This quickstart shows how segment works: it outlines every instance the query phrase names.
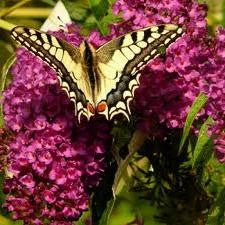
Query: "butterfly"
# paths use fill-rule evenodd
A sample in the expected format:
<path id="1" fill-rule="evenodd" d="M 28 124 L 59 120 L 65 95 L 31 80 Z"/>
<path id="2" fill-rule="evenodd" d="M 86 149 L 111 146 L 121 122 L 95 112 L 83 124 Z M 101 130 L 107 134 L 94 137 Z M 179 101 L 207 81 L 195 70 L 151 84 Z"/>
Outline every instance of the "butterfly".
<path id="1" fill-rule="evenodd" d="M 11 32 L 11 36 L 21 45 L 48 64 L 56 73 L 61 87 L 67 94 L 71 101 L 73 101 L 75 106 L 75 113 L 80 123 L 82 115 L 88 119 L 97 114 L 103 114 L 106 118 L 110 120 L 116 115 L 121 113 L 129 120 L 131 112 L 129 105 L 134 96 L 134 92 L 139 85 L 139 79 L 141 74 L 141 70 L 152 60 L 162 53 L 162 48 L 166 49 L 168 47 L 180 37 L 184 34 L 181 26 L 169 24 L 152 26 L 134 31 L 118 37 L 106 43 L 96 50 L 91 44 L 86 41 L 82 42 L 79 47 L 75 47 L 63 40 L 57 38 L 49 34 L 25 27 L 19 26 L 14 28 Z"/>

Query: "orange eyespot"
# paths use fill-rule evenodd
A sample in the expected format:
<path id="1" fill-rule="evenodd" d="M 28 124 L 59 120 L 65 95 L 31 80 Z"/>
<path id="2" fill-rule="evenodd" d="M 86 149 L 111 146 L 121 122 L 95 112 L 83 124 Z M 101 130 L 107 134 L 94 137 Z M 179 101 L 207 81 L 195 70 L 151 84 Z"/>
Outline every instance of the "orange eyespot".
<path id="1" fill-rule="evenodd" d="M 87 106 L 87 110 L 93 114 L 95 113 L 95 109 L 91 103 L 88 103 Z"/>
<path id="2" fill-rule="evenodd" d="M 98 104 L 97 108 L 97 112 L 104 112 L 106 110 L 107 106 L 105 102 L 102 102 Z"/>

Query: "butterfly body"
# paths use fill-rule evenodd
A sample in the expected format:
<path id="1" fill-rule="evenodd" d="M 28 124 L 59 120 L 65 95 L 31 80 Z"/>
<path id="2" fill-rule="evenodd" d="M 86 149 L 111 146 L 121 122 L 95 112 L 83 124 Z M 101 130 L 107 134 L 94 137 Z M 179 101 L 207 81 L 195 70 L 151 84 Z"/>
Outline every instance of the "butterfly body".
<path id="1" fill-rule="evenodd" d="M 74 102 L 75 106 L 75 114 L 80 122 L 82 114 L 89 119 L 96 114 L 103 114 L 107 119 L 111 119 L 116 115 L 122 113 L 129 120 L 130 111 L 129 102 L 133 99 L 134 93 L 139 84 L 139 79 L 142 68 L 153 59 L 161 54 L 161 47 L 166 48 L 183 34 L 182 28 L 176 25 L 169 24 L 149 27 L 138 30 L 121 36 L 110 41 L 96 50 L 89 42 L 83 41 L 79 47 L 75 47 L 64 41 L 46 33 L 24 27 L 17 27 L 13 29 L 11 33 L 13 38 L 23 46 L 40 58 L 56 71 L 61 88 L 65 90 L 70 100 Z"/>

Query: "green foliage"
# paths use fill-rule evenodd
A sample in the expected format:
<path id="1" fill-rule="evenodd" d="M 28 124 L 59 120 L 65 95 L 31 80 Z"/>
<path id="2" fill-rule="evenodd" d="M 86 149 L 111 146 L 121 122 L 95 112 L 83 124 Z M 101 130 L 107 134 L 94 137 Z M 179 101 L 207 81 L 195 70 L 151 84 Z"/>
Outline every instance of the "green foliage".
<path id="1" fill-rule="evenodd" d="M 180 144 L 179 150 L 181 151 L 189 134 L 191 127 L 197 114 L 203 107 L 206 104 L 207 100 L 207 96 L 206 96 L 202 93 L 200 93 L 198 97 L 197 97 L 193 103 L 187 116 L 187 118 L 184 126 L 183 133 Z"/>
<path id="2" fill-rule="evenodd" d="M 222 8 L 221 6 L 222 12 L 222 20 L 221 24 L 224 28 L 225 24 L 225 0 L 222 0 Z"/>
<path id="3" fill-rule="evenodd" d="M 190 155 L 187 150 L 187 145 L 179 155 L 178 153 L 179 147 L 179 143 L 177 143 L 177 137 L 179 136 L 180 130 L 173 131 L 168 130 L 167 138 L 164 140 L 151 139 L 147 141 L 139 153 L 141 155 L 147 157 L 152 165 L 152 170 L 150 165 L 149 170 L 143 171 L 143 176 L 145 176 L 145 180 L 138 177 L 135 178 L 140 180 L 138 186 L 143 188 L 142 198 L 148 200 L 150 205 L 156 208 L 152 221 L 156 223 L 159 222 L 169 225 L 181 225 L 179 224 L 189 225 L 198 224 L 197 221 L 201 218 L 202 222 L 205 218 L 204 212 L 208 209 L 209 199 L 204 189 L 199 187 L 197 183 L 195 174 L 190 164 Z M 140 194 L 141 189 L 139 188 L 135 190 Z"/>
<path id="4" fill-rule="evenodd" d="M 198 136 L 197 142 L 194 149 L 192 161 L 193 168 L 203 167 L 209 160 L 212 154 L 212 137 L 209 137 L 208 130 L 209 126 L 213 124 L 213 121 L 211 117 L 209 117 L 205 122 L 200 129 Z"/>
<path id="5" fill-rule="evenodd" d="M 54 0 L 42 0 L 40 1 L 54 7 L 56 3 Z"/>
<path id="6" fill-rule="evenodd" d="M 109 7 L 109 3 L 108 0 L 88 0 L 90 7 L 91 8 L 96 19 L 96 20 L 100 20 L 101 19 L 105 16 L 108 11 Z"/>
<path id="7" fill-rule="evenodd" d="M 108 25 L 112 23 L 117 23 L 121 21 L 121 17 L 120 19 L 119 17 L 114 15 L 111 10 L 109 10 L 107 15 L 106 15 L 102 18 L 98 24 L 98 26 L 102 34 L 104 35 L 108 34 L 109 30 Z"/>
<path id="8" fill-rule="evenodd" d="M 87 17 L 90 12 L 87 0 L 78 0 L 74 1 L 66 1 L 64 2 L 67 9 L 72 20 L 73 19 L 75 21 L 83 22 L 85 21 Z"/>
<path id="9" fill-rule="evenodd" d="M 225 187 L 223 187 L 218 194 L 218 195 L 213 205 L 210 213 L 208 217 L 208 219 L 206 225 L 224 225 L 225 219 L 225 203 L 224 205 L 225 199 Z"/>
<path id="10" fill-rule="evenodd" d="M 113 1 L 103 0 L 89 0 L 89 5 L 93 13 L 94 19 L 94 23 L 98 28 L 103 35 L 106 35 L 109 31 L 108 26 L 109 24 L 119 22 L 121 19 L 114 15 L 111 8 Z"/>
<path id="11" fill-rule="evenodd" d="M 126 121 L 121 121 L 123 122 L 118 122 L 114 125 L 111 133 L 113 137 L 113 144 L 112 149 L 115 149 L 115 151 L 119 151 L 120 149 L 126 145 L 128 145 L 129 141 L 132 136 L 132 132 L 134 131 L 134 127 L 132 125 L 128 125 L 127 127 Z"/>
<path id="12" fill-rule="evenodd" d="M 115 204 L 115 200 L 113 197 L 107 204 L 106 208 L 103 214 L 99 223 L 99 225 L 105 225 L 109 224 L 111 214 Z"/>

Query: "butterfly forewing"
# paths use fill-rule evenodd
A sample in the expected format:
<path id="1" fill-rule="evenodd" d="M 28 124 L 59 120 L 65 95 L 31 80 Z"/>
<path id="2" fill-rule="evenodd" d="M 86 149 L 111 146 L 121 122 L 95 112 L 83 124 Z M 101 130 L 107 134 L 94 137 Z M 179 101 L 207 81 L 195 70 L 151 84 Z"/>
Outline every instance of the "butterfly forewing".
<path id="1" fill-rule="evenodd" d="M 92 97 L 89 83 L 85 81 L 85 75 L 82 70 L 81 57 L 80 52 L 78 48 L 72 46 L 66 42 L 51 35 L 44 33 L 31 29 L 24 27 L 17 27 L 12 30 L 11 34 L 14 39 L 24 47 L 40 58 L 56 71 L 60 84 L 63 90 L 67 93 L 70 98 L 75 104 L 75 114 L 78 115 L 79 121 L 82 114 L 89 118 L 87 108 L 86 110 L 87 103 Z"/>
<path id="2" fill-rule="evenodd" d="M 182 28 L 175 25 L 169 24 L 165 25 L 154 26 L 138 30 L 127 34 L 112 40 L 101 47 L 97 51 L 97 69 L 98 73 L 101 78 L 101 85 L 100 92 L 98 93 L 96 102 L 106 101 L 108 108 L 103 114 L 110 119 L 121 112 L 129 119 L 130 110 L 129 103 L 133 98 L 135 89 L 139 86 L 139 82 L 140 70 L 148 63 L 156 57 L 162 54 L 162 49 L 166 48 L 183 34 Z"/>

